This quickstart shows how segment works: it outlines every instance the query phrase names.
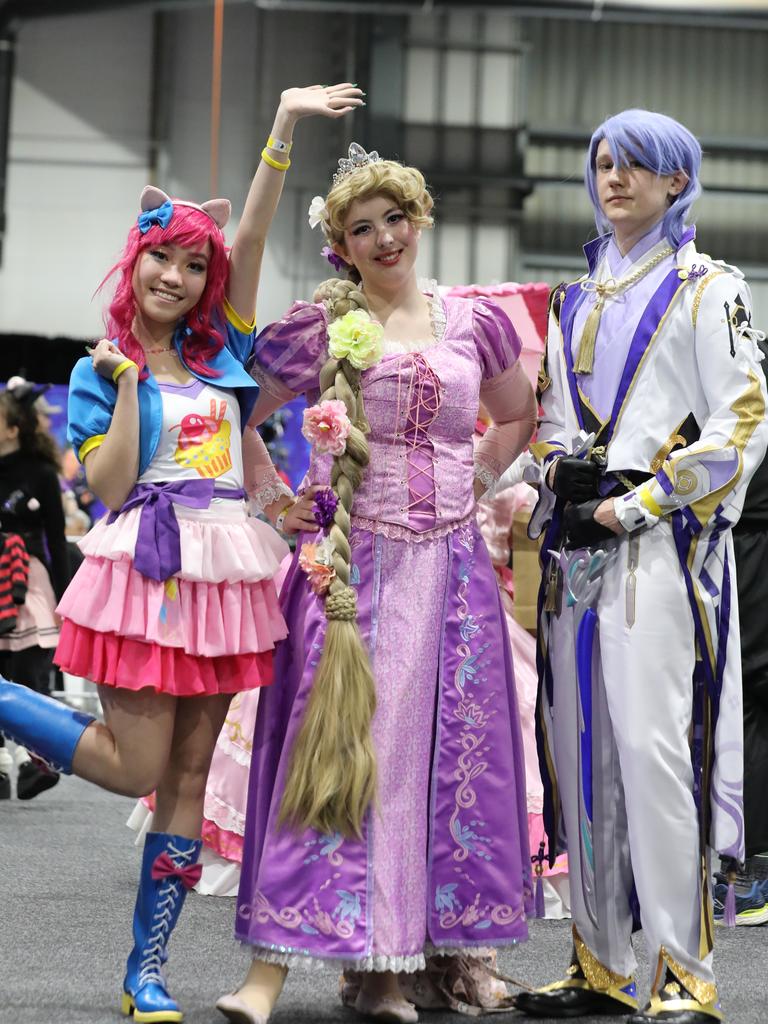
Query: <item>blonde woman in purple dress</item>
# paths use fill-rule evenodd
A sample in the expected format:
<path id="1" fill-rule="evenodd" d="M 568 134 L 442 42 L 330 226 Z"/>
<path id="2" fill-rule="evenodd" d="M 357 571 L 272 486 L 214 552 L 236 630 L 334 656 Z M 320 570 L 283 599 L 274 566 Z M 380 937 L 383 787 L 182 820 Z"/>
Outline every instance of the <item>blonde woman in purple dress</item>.
<path id="1" fill-rule="evenodd" d="M 256 339 L 254 372 L 261 384 L 259 415 L 300 393 L 309 397 L 304 429 L 313 446 L 309 472 L 322 539 L 301 537 L 280 600 L 291 633 L 276 654 L 276 686 L 262 693 L 255 731 L 236 936 L 253 949 L 254 962 L 243 987 L 217 1004 L 229 1021 L 264 1024 L 281 990 L 288 966 L 316 959 L 361 973 L 356 1010 L 378 1020 L 417 1021 L 416 1009 L 401 994 L 397 974 L 423 969 L 427 955 L 476 955 L 526 939 L 531 896 L 523 755 L 509 643 L 494 570 L 475 521 L 475 502 L 524 448 L 535 426 L 536 402 L 519 360 L 520 340 L 505 314 L 486 299 L 443 298 L 435 286 L 419 288 L 414 268 L 422 229 L 431 226 L 432 201 L 420 172 L 352 146 L 326 199 L 316 198 L 309 211 L 330 244 L 330 255 L 349 276 L 322 284 L 313 303 L 299 303 Z M 473 457 L 473 433 L 480 397 L 495 420 Z"/>

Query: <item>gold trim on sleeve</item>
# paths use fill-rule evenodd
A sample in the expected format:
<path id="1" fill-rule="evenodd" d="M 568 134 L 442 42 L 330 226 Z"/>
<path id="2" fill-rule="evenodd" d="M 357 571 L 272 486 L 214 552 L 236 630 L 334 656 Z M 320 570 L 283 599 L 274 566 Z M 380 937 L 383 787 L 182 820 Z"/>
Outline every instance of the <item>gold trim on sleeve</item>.
<path id="1" fill-rule="evenodd" d="M 658 451 L 650 463 L 651 472 L 655 475 L 661 469 L 662 465 L 676 445 L 687 446 L 687 439 L 675 431 L 674 431 Z"/>
<path id="2" fill-rule="evenodd" d="M 83 463 L 86 456 L 93 450 L 101 445 L 105 441 L 106 434 L 100 434 L 98 435 L 94 435 L 89 438 L 83 443 L 78 452 L 78 458 L 81 463 Z"/>

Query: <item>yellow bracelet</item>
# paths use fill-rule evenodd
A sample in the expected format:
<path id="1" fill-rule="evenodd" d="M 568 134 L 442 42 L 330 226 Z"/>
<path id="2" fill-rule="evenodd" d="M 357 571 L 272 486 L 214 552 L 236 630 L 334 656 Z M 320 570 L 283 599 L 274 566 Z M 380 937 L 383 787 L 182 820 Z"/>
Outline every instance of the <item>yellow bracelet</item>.
<path id="1" fill-rule="evenodd" d="M 265 147 L 261 153 L 261 159 L 271 167 L 279 171 L 287 171 L 291 164 L 291 160 L 287 158 L 284 163 L 276 160 L 268 154 L 268 153 Z"/>
<path id="2" fill-rule="evenodd" d="M 116 383 L 121 374 L 128 369 L 132 367 L 138 371 L 138 365 L 132 360 L 127 358 L 116 367 L 112 374 L 112 380 Z"/>
<path id="3" fill-rule="evenodd" d="M 290 503 L 285 506 L 277 516 L 275 522 L 275 528 L 279 531 L 283 531 L 286 516 L 295 505 L 297 499 L 293 498 Z"/>
<path id="4" fill-rule="evenodd" d="M 293 143 L 292 141 L 287 143 L 281 140 L 276 138 L 270 134 L 266 144 L 267 148 L 271 148 L 278 152 L 285 153 L 286 158 L 291 151 Z"/>

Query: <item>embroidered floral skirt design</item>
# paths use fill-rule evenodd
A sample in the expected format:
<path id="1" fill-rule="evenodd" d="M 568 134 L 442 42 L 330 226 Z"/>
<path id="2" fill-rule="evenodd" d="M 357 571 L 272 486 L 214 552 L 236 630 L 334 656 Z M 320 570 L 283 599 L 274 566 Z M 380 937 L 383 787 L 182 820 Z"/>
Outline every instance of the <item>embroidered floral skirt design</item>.
<path id="1" fill-rule="evenodd" d="M 57 608 L 64 621 L 55 660 L 66 671 L 98 683 L 136 690 L 146 686 L 178 696 L 236 692 L 271 683 L 273 648 L 287 634 L 273 580 L 287 547 L 268 525 L 247 516 L 243 506 L 222 508 L 216 505 L 205 511 L 177 508 L 181 551 L 181 571 L 164 582 L 145 577 L 132 566 L 141 509 L 124 512 L 111 524 L 102 519 L 80 543 L 85 559 Z"/>
<path id="2" fill-rule="evenodd" d="M 326 620 L 295 561 L 282 590 L 282 607 L 291 632 L 274 660 L 277 685 L 261 693 L 254 740 L 236 935 L 262 958 L 287 964 L 308 956 L 368 970 L 416 970 L 424 966 L 424 951 L 469 949 L 514 943 L 527 937 L 526 913 L 531 896 L 524 772 L 514 681 L 505 622 L 492 565 L 474 523 L 441 538 L 411 544 L 359 529 L 352 530 L 353 582 L 358 588 L 359 624 L 371 651 L 378 694 L 373 730 L 378 769 L 378 806 L 369 812 L 362 841 L 308 831 L 300 836 L 276 825 L 291 748 L 304 712 L 323 643 Z"/>

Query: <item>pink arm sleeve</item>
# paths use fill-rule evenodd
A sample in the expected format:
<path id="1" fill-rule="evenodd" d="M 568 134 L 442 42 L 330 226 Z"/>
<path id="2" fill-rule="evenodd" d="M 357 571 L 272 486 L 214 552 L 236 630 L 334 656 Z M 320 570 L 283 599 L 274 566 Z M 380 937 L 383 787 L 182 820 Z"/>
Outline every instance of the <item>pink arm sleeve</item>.
<path id="1" fill-rule="evenodd" d="M 280 477 L 272 462 L 265 444 L 255 428 L 249 425 L 244 432 L 242 444 L 244 475 L 244 487 L 249 498 L 250 510 L 253 515 L 262 514 L 265 508 L 280 498 L 284 498 L 286 503 L 293 497 L 293 493 Z"/>
<path id="2" fill-rule="evenodd" d="M 485 381 L 481 386 L 480 398 L 494 422 L 479 443 L 475 455 L 475 460 L 480 478 L 489 486 L 508 468 L 525 448 L 536 427 L 537 407 L 534 392 L 519 361 L 500 374 Z"/>

